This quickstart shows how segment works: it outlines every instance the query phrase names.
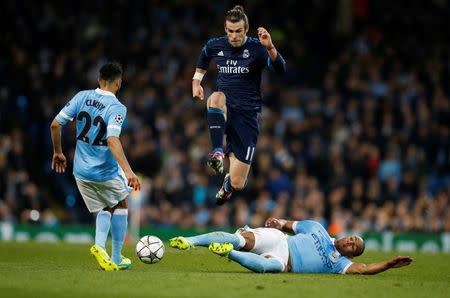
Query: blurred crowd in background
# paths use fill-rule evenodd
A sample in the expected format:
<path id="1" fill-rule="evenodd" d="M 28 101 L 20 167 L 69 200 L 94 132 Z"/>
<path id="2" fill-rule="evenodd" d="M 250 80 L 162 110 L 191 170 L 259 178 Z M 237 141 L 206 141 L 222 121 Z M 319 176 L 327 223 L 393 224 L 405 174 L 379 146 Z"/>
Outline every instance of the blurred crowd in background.
<path id="1" fill-rule="evenodd" d="M 93 222 L 78 192 L 71 171 L 75 142 L 74 124 L 63 130 L 63 149 L 70 165 L 65 174 L 57 176 L 50 168 L 52 153 L 49 126 L 54 117 L 79 89 L 96 89 L 98 68 L 110 59 L 119 60 L 125 67 L 124 83 L 117 97 L 129 108 L 121 139 L 132 167 L 143 179 L 143 192 L 131 197 L 131 205 L 140 206 L 141 224 L 148 226 L 198 227 L 209 226 L 219 227 L 260 226 L 268 216 L 296 219 L 313 219 L 321 221 L 333 235 L 346 230 L 363 231 L 450 231 L 450 23 L 450 6 L 448 1 L 372 1 L 368 0 L 263 2 L 259 1 L 158 1 L 83 0 L 79 1 L 5 1 L 1 3 L 3 31 L 0 43 L 0 221 L 54 225 Z M 211 146 L 207 125 L 205 101 L 192 100 L 191 80 L 202 45 L 211 37 L 223 35 L 223 15 L 235 4 L 243 4 L 250 21 L 249 36 L 256 36 L 256 27 L 263 26 L 269 30 L 277 48 L 287 61 L 288 70 L 283 78 L 265 71 L 261 87 L 265 103 L 260 119 L 261 130 L 247 188 L 235 194 L 232 201 L 221 207 L 215 206 L 215 194 L 223 181 L 206 166 L 206 158 Z M 215 71 L 212 64 L 203 82 L 207 97 L 215 83 Z"/>

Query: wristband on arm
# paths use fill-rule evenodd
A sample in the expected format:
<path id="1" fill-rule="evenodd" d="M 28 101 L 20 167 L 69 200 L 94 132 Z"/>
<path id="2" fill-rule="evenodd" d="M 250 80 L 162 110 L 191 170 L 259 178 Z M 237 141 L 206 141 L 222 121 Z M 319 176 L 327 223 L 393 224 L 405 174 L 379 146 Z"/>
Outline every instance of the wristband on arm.
<path id="1" fill-rule="evenodd" d="M 204 73 L 196 72 L 195 73 L 192 79 L 195 80 L 199 80 L 201 82 L 204 76 Z"/>

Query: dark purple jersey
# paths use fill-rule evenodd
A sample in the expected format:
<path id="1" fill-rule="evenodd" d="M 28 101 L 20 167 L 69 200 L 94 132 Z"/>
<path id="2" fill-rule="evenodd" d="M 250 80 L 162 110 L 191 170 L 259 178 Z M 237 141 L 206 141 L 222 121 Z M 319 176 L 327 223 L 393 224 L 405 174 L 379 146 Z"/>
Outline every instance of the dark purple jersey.
<path id="1" fill-rule="evenodd" d="M 276 61 L 271 60 L 266 48 L 260 43 L 259 39 L 248 37 L 244 44 L 240 47 L 233 47 L 228 41 L 228 37 L 222 37 L 210 39 L 203 48 L 198 60 L 197 67 L 202 69 L 207 70 L 211 59 L 215 61 L 217 68 L 217 81 L 215 90 L 223 92 L 226 95 L 227 105 L 234 109 L 260 111 L 262 104 L 262 100 L 260 88 L 262 70 L 267 66 L 273 69 L 278 73 L 283 73 L 286 68 L 284 59 L 278 51 Z"/>

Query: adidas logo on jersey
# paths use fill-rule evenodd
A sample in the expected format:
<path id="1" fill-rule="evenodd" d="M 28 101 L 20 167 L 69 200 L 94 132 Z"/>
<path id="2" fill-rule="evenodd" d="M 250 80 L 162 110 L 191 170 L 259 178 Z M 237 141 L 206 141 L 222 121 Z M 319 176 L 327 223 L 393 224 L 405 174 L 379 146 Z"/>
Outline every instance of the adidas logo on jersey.
<path id="1" fill-rule="evenodd" d="M 221 51 L 216 55 L 220 56 L 224 56 L 224 55 L 223 51 Z"/>

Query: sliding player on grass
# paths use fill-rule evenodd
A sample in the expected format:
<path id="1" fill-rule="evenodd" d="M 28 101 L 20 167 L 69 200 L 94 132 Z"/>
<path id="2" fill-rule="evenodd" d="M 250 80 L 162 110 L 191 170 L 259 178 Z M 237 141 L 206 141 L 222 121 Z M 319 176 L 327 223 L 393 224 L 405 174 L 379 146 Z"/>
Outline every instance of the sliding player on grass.
<path id="1" fill-rule="evenodd" d="M 353 262 L 353 258 L 359 256 L 364 252 L 365 246 L 363 239 L 358 236 L 349 236 L 334 241 L 320 223 L 308 220 L 302 221 L 289 221 L 280 219 L 270 218 L 266 222 L 266 227 L 253 229 L 248 228 L 240 229 L 234 234 L 223 232 L 214 232 L 192 237 L 176 237 L 171 239 L 169 245 L 179 249 L 188 249 L 195 246 L 206 246 L 214 253 L 224 256 L 255 272 L 262 273 L 268 272 L 321 273 L 362 274 L 376 274 L 392 268 L 399 268 L 410 264 L 414 260 L 408 256 L 399 256 L 383 262 L 368 264 Z M 285 232 L 293 235 L 288 235 Z"/>

